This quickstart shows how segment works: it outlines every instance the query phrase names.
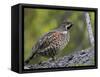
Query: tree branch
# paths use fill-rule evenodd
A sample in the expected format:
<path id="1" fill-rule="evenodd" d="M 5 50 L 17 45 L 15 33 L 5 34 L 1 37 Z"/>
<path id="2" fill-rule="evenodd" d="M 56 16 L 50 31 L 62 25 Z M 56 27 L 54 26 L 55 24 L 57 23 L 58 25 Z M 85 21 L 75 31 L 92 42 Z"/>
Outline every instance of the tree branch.
<path id="1" fill-rule="evenodd" d="M 32 69 L 45 68 L 52 68 L 63 67 L 76 66 L 83 66 L 90 65 L 94 65 L 94 48 L 89 48 L 87 49 L 75 52 L 63 57 L 58 59 L 55 61 L 51 61 L 50 59 L 47 61 L 43 62 L 39 64 L 28 65 L 24 66 L 24 69 Z"/>
<path id="2" fill-rule="evenodd" d="M 94 38 L 92 30 L 92 27 L 90 19 L 89 14 L 88 12 L 84 12 L 85 17 L 87 25 L 88 34 L 91 45 L 94 46 Z"/>

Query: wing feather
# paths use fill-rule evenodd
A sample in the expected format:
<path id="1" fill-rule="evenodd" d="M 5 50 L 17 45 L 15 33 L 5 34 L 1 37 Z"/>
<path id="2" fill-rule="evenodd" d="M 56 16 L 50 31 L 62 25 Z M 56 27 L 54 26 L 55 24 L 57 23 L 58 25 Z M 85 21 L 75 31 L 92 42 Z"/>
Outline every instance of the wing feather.
<path id="1" fill-rule="evenodd" d="M 44 49 L 49 46 L 51 41 L 53 40 L 51 40 L 52 36 L 52 33 L 55 33 L 53 32 L 48 32 L 50 33 L 46 33 L 43 37 L 39 39 L 35 46 L 36 49 L 40 50 Z"/>

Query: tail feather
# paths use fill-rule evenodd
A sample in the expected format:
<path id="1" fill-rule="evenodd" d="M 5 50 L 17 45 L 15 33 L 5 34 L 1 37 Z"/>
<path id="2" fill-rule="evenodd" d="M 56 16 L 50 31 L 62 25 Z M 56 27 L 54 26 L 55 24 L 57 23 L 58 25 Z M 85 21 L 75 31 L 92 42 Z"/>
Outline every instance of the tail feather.
<path id="1" fill-rule="evenodd" d="M 36 52 L 32 53 L 32 54 L 26 61 L 25 59 L 24 65 L 26 65 L 31 61 L 29 60 L 33 59 L 36 54 Z"/>

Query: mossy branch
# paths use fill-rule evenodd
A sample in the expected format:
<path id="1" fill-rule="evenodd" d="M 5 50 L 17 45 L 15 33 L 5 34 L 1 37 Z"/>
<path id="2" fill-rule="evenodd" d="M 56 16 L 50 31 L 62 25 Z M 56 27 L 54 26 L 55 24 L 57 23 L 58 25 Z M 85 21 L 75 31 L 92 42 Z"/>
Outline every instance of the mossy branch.
<path id="1" fill-rule="evenodd" d="M 78 51 L 77 51 L 66 56 L 60 58 L 55 61 L 51 61 L 50 59 L 47 61 L 45 61 L 39 64 L 28 65 L 24 66 L 24 69 L 32 69 L 45 68 L 54 68 L 63 67 L 76 66 L 83 66 L 90 65 L 94 65 L 94 48 L 89 48 L 84 50 Z"/>

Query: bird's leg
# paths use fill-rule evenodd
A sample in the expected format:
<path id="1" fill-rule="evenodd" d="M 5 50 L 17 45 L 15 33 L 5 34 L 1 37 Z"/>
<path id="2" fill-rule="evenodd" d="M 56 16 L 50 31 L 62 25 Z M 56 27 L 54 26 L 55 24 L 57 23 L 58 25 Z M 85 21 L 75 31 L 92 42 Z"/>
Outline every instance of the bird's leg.
<path id="1" fill-rule="evenodd" d="M 54 56 L 52 57 L 52 61 L 56 61 L 57 58 Z"/>
<path id="2" fill-rule="evenodd" d="M 42 62 L 41 60 L 38 64 L 40 64 L 38 65 L 42 64 Z"/>
<path id="3" fill-rule="evenodd" d="M 56 61 L 56 57 L 54 56 L 49 60 L 52 62 Z"/>

